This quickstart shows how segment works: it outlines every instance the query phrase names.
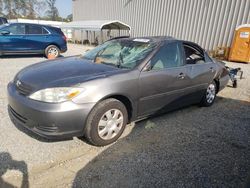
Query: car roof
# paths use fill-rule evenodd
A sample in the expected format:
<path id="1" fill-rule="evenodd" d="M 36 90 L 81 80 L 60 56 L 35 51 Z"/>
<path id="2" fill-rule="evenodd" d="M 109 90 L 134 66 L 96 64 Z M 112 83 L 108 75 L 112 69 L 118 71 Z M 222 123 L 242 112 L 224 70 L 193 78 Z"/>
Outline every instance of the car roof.
<path id="1" fill-rule="evenodd" d="M 152 42 L 165 42 L 163 41 L 169 42 L 176 41 L 180 41 L 187 44 L 195 45 L 199 46 L 199 45 L 193 42 L 184 40 L 180 40 L 170 36 L 147 36 L 143 37 L 131 37 L 133 38 L 125 37 L 118 38 L 120 37 L 118 37 L 113 40 L 129 40 L 147 42 L 145 41 Z"/>
<path id="2" fill-rule="evenodd" d="M 184 40 L 180 40 L 170 36 L 149 36 L 147 37 L 132 37 L 134 38 L 125 37 L 114 39 L 115 40 L 122 40 L 137 41 L 153 43 L 170 42 L 177 41 L 184 42 L 182 43 L 190 45 L 196 48 L 201 51 L 203 51 L 203 48 L 201 47 L 197 44 L 193 42 Z"/>
<path id="3" fill-rule="evenodd" d="M 174 41 L 178 40 L 170 36 L 145 36 L 143 37 L 134 37 L 130 38 L 126 37 L 116 39 L 118 40 L 127 40 L 134 41 L 149 42 L 153 42 L 151 43 L 166 41 Z"/>
<path id="4" fill-rule="evenodd" d="M 31 23 L 17 22 L 13 23 L 6 23 L 10 25 L 16 24 L 20 24 L 31 25 L 36 25 L 45 27 L 58 28 L 56 27 L 55 27 L 48 25 L 41 24 Z"/>

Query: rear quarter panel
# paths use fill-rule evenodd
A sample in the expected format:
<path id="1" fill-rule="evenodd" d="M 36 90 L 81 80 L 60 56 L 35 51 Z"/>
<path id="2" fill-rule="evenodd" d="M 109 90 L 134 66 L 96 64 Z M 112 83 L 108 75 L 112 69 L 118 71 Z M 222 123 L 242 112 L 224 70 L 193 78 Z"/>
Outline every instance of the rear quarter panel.
<path id="1" fill-rule="evenodd" d="M 224 63 L 216 60 L 214 58 L 213 60 L 215 64 L 217 69 L 216 68 L 216 73 L 214 79 L 219 81 L 219 88 L 218 92 L 219 91 L 223 89 L 227 86 L 229 79 L 230 79 L 228 70 L 226 68 Z"/>
<path id="2" fill-rule="evenodd" d="M 66 42 L 61 35 L 57 34 L 51 34 L 49 37 L 46 48 L 48 45 L 52 45 L 52 44 L 57 46 L 61 51 L 65 51 L 67 49 L 67 45 Z"/>

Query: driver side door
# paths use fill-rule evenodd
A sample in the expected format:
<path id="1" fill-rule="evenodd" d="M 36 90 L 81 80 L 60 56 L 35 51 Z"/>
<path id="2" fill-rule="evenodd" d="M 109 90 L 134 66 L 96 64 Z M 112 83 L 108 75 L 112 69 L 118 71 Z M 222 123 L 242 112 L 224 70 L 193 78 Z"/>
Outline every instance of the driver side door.
<path id="1" fill-rule="evenodd" d="M 184 66 L 184 63 L 182 47 L 180 42 L 175 41 L 173 42 L 168 42 L 162 45 L 158 51 L 151 59 L 148 63 L 147 68 L 142 71 L 139 78 L 139 92 L 140 94 L 138 108 L 138 117 L 141 118 L 145 116 L 151 115 L 155 113 L 169 111 L 180 107 L 186 104 L 188 100 L 187 96 L 192 92 L 191 83 L 191 67 L 187 66 Z"/>

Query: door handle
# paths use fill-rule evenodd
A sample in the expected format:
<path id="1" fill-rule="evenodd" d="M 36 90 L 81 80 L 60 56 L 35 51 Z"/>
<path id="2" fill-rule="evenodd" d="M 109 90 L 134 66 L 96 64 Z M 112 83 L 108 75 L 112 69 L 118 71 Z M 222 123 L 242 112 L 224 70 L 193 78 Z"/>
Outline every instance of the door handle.
<path id="1" fill-rule="evenodd" d="M 184 79 L 185 78 L 185 74 L 184 73 L 180 73 L 178 76 L 178 79 Z"/>
<path id="2" fill-rule="evenodd" d="M 213 73 L 215 71 L 213 67 L 210 67 L 210 71 Z"/>

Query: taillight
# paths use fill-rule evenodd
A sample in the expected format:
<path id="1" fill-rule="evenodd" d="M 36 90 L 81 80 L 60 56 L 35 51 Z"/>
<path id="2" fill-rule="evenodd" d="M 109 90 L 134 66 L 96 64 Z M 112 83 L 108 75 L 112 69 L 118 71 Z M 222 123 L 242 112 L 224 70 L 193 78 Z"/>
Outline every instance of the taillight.
<path id="1" fill-rule="evenodd" d="M 62 36 L 65 41 L 67 41 L 67 37 L 64 35 Z"/>

